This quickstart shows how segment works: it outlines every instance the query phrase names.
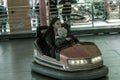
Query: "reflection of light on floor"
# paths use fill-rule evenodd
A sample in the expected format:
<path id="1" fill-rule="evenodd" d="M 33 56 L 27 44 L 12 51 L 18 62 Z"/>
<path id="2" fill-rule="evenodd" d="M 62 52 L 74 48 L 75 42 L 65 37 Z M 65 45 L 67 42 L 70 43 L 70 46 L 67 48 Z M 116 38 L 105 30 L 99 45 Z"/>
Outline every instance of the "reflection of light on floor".
<path id="1" fill-rule="evenodd" d="M 84 25 L 74 25 L 70 27 L 72 28 L 83 28 L 88 27 L 92 27 L 92 24 L 88 24 Z"/>
<path id="2" fill-rule="evenodd" d="M 99 21 L 101 22 L 95 22 L 94 25 L 95 27 L 99 26 L 103 27 L 102 26 L 106 27 L 104 26 L 109 26 L 114 27 L 120 25 L 120 22 L 112 22 L 114 23 L 110 22 L 112 23 L 103 22 Z"/>
<path id="3" fill-rule="evenodd" d="M 88 22 L 86 23 L 72 23 L 74 24 L 70 27 L 73 28 L 80 28 L 83 27 L 81 28 L 88 27 L 92 27 L 92 22 Z"/>
<path id="4" fill-rule="evenodd" d="M 97 21 L 92 24 L 92 23 L 87 24 L 89 23 L 84 24 L 86 23 L 83 24 L 80 24 L 72 25 L 71 28 L 108 28 L 107 26 L 109 26 L 109 28 L 116 28 L 117 26 L 117 28 L 120 27 L 120 19 L 116 20 L 109 20 L 109 23 L 107 19 L 107 21 Z"/>
<path id="5" fill-rule="evenodd" d="M 111 23 L 120 23 L 120 19 L 109 19 L 111 20 L 106 20 L 106 22 Z"/>

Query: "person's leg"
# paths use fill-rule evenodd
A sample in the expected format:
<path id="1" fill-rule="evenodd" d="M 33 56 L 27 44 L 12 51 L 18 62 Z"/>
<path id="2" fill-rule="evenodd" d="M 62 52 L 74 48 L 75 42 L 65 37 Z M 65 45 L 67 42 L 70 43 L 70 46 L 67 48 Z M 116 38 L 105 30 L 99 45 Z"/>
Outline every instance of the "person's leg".
<path id="1" fill-rule="evenodd" d="M 53 44 L 52 46 L 52 42 L 50 38 L 49 37 L 49 40 L 47 36 L 46 39 L 45 39 L 48 46 L 49 46 L 49 51 L 50 49 L 49 53 L 50 57 L 56 58 L 55 57 L 55 48 Z"/>
<path id="2" fill-rule="evenodd" d="M 52 58 L 56 58 L 55 53 L 55 48 L 53 46 L 50 51 L 50 54 Z"/>

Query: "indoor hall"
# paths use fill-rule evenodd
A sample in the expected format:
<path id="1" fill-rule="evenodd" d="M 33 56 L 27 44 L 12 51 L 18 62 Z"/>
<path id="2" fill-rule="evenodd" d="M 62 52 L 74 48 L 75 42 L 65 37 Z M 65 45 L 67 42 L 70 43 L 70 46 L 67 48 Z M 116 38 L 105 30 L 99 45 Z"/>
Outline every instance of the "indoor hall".
<path id="1" fill-rule="evenodd" d="M 31 38 L 29 39 L 16 39 L 10 40 L 0 41 L 0 74 L 0 80 L 58 80 L 56 79 L 55 79 L 41 75 L 41 74 L 32 73 L 31 70 L 31 64 L 33 61 L 33 49 L 34 45 L 33 45 L 36 38 Z M 109 70 L 108 76 L 107 78 L 97 79 L 95 80 L 119 80 L 120 76 L 120 62 L 119 64 L 120 56 L 120 48 L 119 50 L 120 43 L 119 45 L 120 35 L 118 34 L 113 34 L 111 35 L 100 35 L 94 36 L 96 35 L 88 36 L 79 36 L 79 41 L 86 41 L 95 42 L 101 51 L 104 62 L 105 65 L 108 66 Z"/>
<path id="2" fill-rule="evenodd" d="M 61 78 L 68 78 L 73 80 L 77 80 L 78 77 L 80 80 L 87 79 L 96 78 L 95 80 L 119 80 L 120 76 L 120 70 L 119 66 L 120 66 L 119 60 L 120 54 L 119 50 L 120 43 L 119 45 L 120 35 L 119 37 L 120 29 L 120 0 L 54 0 L 16 0 L 0 0 L 0 66 L 0 80 L 57 80 Z M 76 40 L 78 43 L 74 42 L 67 42 L 70 44 L 65 43 L 62 48 L 56 48 L 54 56 L 49 52 L 53 48 L 49 48 L 48 44 L 43 45 L 45 37 L 42 41 L 41 33 L 44 34 L 44 30 L 43 32 L 42 29 L 48 30 L 53 20 L 57 16 L 64 30 L 61 32 L 63 35 L 69 32 L 73 35 L 72 39 Z M 55 42 L 52 38 L 53 33 L 51 36 L 51 41 Z M 104 78 L 97 78 L 102 76 Z M 66 28 L 69 31 L 65 31 Z M 56 30 L 55 34 L 58 31 Z M 51 31 L 51 33 L 55 31 Z M 76 39 L 78 38 L 78 42 Z M 44 75 L 40 74 L 43 73 Z M 73 75 L 72 73 L 73 70 Z M 85 75 L 84 73 L 85 70 Z"/>

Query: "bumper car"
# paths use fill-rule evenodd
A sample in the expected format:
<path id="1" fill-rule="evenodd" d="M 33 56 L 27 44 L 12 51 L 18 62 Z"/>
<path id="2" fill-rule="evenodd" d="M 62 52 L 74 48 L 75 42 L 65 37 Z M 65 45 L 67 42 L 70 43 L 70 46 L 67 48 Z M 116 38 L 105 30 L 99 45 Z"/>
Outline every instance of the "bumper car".
<path id="1" fill-rule="evenodd" d="M 34 42 L 34 61 L 32 63 L 31 67 L 33 72 L 35 72 L 58 79 L 67 80 L 65 79 L 72 80 L 77 80 L 75 79 L 82 80 L 86 80 L 95 79 L 99 78 L 104 77 L 108 74 L 108 67 L 103 64 L 102 54 L 101 53 L 99 49 L 94 43 L 90 42 L 81 42 L 66 44 L 57 50 L 56 50 L 55 54 L 56 58 L 54 58 L 50 56 L 45 44 L 43 46 L 43 42 L 41 42 L 41 37 Z"/>

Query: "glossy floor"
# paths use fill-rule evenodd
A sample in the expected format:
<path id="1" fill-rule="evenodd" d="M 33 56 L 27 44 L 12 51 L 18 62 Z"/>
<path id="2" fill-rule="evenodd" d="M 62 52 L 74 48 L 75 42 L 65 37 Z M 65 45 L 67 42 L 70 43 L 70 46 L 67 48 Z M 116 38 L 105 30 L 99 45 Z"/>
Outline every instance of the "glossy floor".
<path id="1" fill-rule="evenodd" d="M 38 74 L 34 73 L 31 73 L 31 69 L 30 66 L 33 59 L 33 43 L 35 39 L 18 39 L 14 40 L 10 40 L 0 41 L 0 80 L 55 80 L 55 79 Z M 91 41 L 96 43 L 100 49 L 103 55 L 104 63 L 106 65 L 109 67 L 109 73 L 107 78 L 96 79 L 99 80 L 119 80 L 120 78 L 120 35 L 116 34 L 118 35 L 111 35 L 87 36 L 82 36 L 78 37 L 80 41 Z"/>

